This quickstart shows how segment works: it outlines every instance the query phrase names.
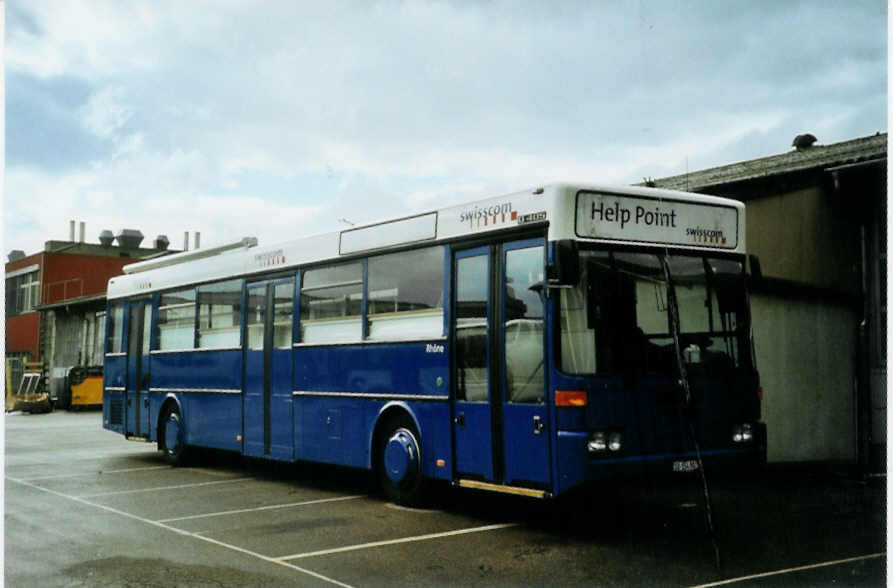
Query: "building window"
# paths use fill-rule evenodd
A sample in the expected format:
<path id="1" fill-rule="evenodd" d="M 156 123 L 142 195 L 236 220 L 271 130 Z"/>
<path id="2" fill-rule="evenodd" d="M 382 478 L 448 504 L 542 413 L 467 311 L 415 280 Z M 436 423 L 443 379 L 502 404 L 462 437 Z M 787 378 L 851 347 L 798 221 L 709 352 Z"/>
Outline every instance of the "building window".
<path id="1" fill-rule="evenodd" d="M 39 269 L 35 269 L 27 273 L 13 276 L 6 279 L 6 315 L 10 316 L 34 311 L 35 306 L 39 303 Z"/>
<path id="2" fill-rule="evenodd" d="M 103 311 L 96 313 L 92 320 L 88 319 L 88 333 L 90 334 L 88 340 L 88 353 L 85 364 L 89 366 L 102 365 L 103 340 L 105 335 L 106 313 Z"/>

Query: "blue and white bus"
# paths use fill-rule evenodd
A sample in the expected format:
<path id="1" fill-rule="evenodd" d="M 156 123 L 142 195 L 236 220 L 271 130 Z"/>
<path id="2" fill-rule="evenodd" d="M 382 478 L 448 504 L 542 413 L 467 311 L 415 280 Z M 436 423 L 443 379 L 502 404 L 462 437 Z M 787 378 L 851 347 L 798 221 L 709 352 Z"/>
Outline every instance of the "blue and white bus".
<path id="1" fill-rule="evenodd" d="M 425 480 L 447 480 L 455 485 L 536 497 L 558 496 L 587 482 L 610 477 L 693 470 L 704 466 L 764 462 L 767 436 L 761 418 L 759 381 L 754 363 L 745 272 L 745 219 L 743 203 L 720 198 L 651 188 L 558 184 L 265 247 L 251 237 L 226 246 L 191 251 L 131 264 L 108 284 L 103 426 L 135 440 L 155 442 L 170 462 L 179 463 L 193 447 L 215 448 L 273 460 L 319 462 L 374 470 L 387 496 L 403 503 L 418 499 Z"/>

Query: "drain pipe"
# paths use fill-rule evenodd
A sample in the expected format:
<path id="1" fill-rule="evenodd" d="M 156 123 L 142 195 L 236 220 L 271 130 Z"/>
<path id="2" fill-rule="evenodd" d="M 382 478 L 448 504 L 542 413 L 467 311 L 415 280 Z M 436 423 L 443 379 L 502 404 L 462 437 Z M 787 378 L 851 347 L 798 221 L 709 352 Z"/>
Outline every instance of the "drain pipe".
<path id="1" fill-rule="evenodd" d="M 870 299 L 868 289 L 868 269 L 866 227 L 864 221 L 860 225 L 860 280 L 861 318 L 857 330 L 857 355 L 856 376 L 857 400 L 856 405 L 857 415 L 858 469 L 857 474 L 860 479 L 866 480 L 870 472 L 871 426 L 870 354 L 869 327 L 871 318 Z"/>

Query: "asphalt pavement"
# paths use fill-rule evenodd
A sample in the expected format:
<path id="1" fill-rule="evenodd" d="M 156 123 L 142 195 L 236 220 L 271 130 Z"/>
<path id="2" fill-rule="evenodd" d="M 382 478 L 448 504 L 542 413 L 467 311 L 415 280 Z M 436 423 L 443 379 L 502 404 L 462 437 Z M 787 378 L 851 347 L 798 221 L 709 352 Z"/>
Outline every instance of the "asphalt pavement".
<path id="1" fill-rule="evenodd" d="M 715 536 L 708 532 L 704 495 L 699 475 L 602 485 L 561 500 L 542 501 L 436 486 L 426 508 L 410 509 L 391 504 L 370 491 L 369 477 L 360 471 L 303 464 L 268 463 L 219 452 L 202 452 L 192 467 L 172 468 L 164 463 L 153 444 L 132 442 L 102 429 L 100 413 L 6 414 L 4 576 L 8 586 L 267 586 L 279 585 L 348 586 L 511 586 L 515 585 L 606 586 L 886 586 L 886 477 L 856 478 L 844 466 L 773 466 L 759 473 L 709 478 Z"/>

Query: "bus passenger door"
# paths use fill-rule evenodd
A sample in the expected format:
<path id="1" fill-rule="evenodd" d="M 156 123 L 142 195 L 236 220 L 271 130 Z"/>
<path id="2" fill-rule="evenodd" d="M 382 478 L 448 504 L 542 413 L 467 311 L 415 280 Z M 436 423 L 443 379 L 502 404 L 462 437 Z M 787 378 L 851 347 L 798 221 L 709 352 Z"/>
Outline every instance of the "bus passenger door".
<path id="1" fill-rule="evenodd" d="M 457 476 L 479 478 L 490 482 L 494 479 L 492 412 L 491 407 L 491 341 L 493 334 L 490 324 L 491 307 L 490 252 L 488 246 L 455 253 L 453 263 L 454 282 L 453 329 L 453 423 L 455 467 Z"/>
<path id="2" fill-rule="evenodd" d="M 127 375 L 125 397 L 125 434 L 128 436 L 149 438 L 149 346 L 151 331 L 151 323 L 152 305 L 150 300 L 142 300 L 129 302 L 127 350 Z"/>
<path id="3" fill-rule="evenodd" d="M 247 291 L 245 342 L 245 372 L 243 442 L 244 454 L 251 456 L 289 460 L 293 459 L 292 372 L 292 344 L 294 289 L 294 278 L 248 284 Z"/>
<path id="4" fill-rule="evenodd" d="M 454 254 L 453 355 L 453 421 L 455 474 L 460 478 L 513 486 L 547 489 L 551 481 L 549 412 L 546 403 L 544 304 L 543 294 L 545 263 L 544 239 L 531 239 L 458 252 Z"/>
<path id="5" fill-rule="evenodd" d="M 501 304 L 499 338 L 502 366 L 500 379 L 502 403 L 502 429 L 504 453 L 504 483 L 513 486 L 547 487 L 551 483 L 549 413 L 546 407 L 545 331 L 544 327 L 545 255 L 543 238 L 504 244 L 501 249 Z"/>

